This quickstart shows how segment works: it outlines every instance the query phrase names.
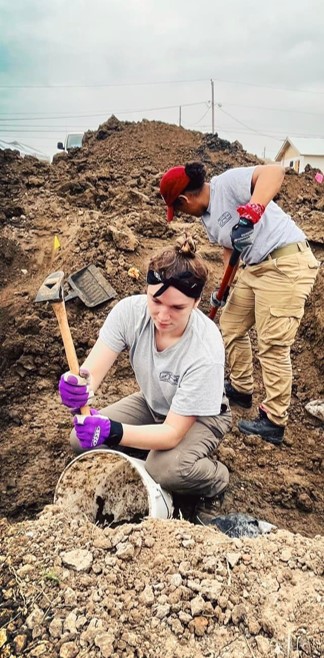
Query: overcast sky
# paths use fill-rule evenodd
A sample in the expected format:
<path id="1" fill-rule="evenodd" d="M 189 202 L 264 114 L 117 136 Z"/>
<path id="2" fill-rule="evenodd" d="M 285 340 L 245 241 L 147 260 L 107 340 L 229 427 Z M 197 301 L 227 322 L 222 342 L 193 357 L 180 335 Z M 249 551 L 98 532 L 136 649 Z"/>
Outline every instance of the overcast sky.
<path id="1" fill-rule="evenodd" d="M 7 141 L 18 140 L 51 155 L 56 152 L 56 143 L 68 133 L 95 129 L 113 113 L 122 120 L 137 121 L 146 118 L 178 124 L 180 119 L 185 128 L 212 132 L 212 79 L 214 88 L 214 130 L 224 139 L 240 141 L 246 150 L 260 156 L 275 157 L 286 136 L 324 137 L 324 0 L 0 0 L 0 139 Z"/>

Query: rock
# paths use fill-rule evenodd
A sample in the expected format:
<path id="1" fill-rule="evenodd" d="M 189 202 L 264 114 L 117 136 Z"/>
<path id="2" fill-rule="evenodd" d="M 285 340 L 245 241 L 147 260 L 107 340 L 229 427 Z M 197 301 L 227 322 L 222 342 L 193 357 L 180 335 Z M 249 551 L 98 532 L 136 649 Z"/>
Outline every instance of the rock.
<path id="1" fill-rule="evenodd" d="M 75 612 L 71 611 L 67 616 L 64 621 L 63 628 L 64 632 L 68 632 L 72 634 L 76 634 L 77 632 L 76 622 L 77 616 Z"/>
<path id="2" fill-rule="evenodd" d="M 8 638 L 6 629 L 2 628 L 1 630 L 0 628 L 0 648 L 2 648 L 7 642 Z"/>
<path id="3" fill-rule="evenodd" d="M 176 588 L 180 586 L 182 583 L 182 576 L 179 574 L 172 574 L 174 575 L 170 576 L 170 585 L 176 587 Z"/>
<path id="4" fill-rule="evenodd" d="M 298 494 L 296 502 L 298 508 L 304 511 L 309 513 L 312 512 L 313 508 L 313 502 L 309 495 L 305 492 L 302 492 Z"/>
<path id="5" fill-rule="evenodd" d="M 55 638 L 59 638 L 62 634 L 62 620 L 59 616 L 55 616 L 52 620 L 48 627 L 50 635 Z"/>
<path id="6" fill-rule="evenodd" d="M 238 553 L 230 552 L 226 554 L 226 558 L 231 568 L 233 569 L 236 564 L 240 561 L 241 557 L 242 557 L 240 553 Z"/>
<path id="7" fill-rule="evenodd" d="M 309 402 L 305 405 L 305 409 L 313 416 L 324 422 L 324 400 L 316 399 L 318 400 L 313 400 Z"/>
<path id="8" fill-rule="evenodd" d="M 177 619 L 171 619 L 167 621 L 169 621 L 169 625 L 175 635 L 179 636 L 182 635 L 184 630 L 182 625 L 179 619 L 175 618 Z"/>
<path id="9" fill-rule="evenodd" d="M 22 655 L 23 650 L 26 648 L 28 639 L 26 634 L 19 634 L 18 636 L 17 634 L 13 640 L 15 651 L 15 652 L 18 656 Z M 0 641 L 0 645 L 1 647 L 1 643 Z"/>
<path id="10" fill-rule="evenodd" d="M 75 550 L 64 552 L 60 554 L 60 556 L 64 565 L 65 566 L 79 572 L 87 572 L 90 570 L 93 560 L 93 556 L 91 552 L 87 550 L 83 549 L 75 549 Z"/>
<path id="11" fill-rule="evenodd" d="M 270 647 L 270 643 L 268 639 L 262 636 L 259 635 L 255 637 L 255 641 L 257 645 L 257 648 L 261 655 L 261 656 L 266 655 L 264 656 L 269 655 Z"/>
<path id="12" fill-rule="evenodd" d="M 71 587 L 67 587 L 64 593 L 64 601 L 66 606 L 70 606 L 75 604 L 77 599 L 76 593 Z"/>
<path id="13" fill-rule="evenodd" d="M 156 618 L 162 620 L 160 619 L 164 619 L 170 612 L 170 606 L 169 604 L 166 604 L 162 605 L 158 605 L 156 609 Z"/>
<path id="14" fill-rule="evenodd" d="M 28 617 L 26 619 L 26 624 L 29 629 L 35 629 L 35 627 L 40 625 L 43 620 L 44 616 L 44 613 L 36 604 Z"/>
<path id="15" fill-rule="evenodd" d="M 189 629 L 193 631 L 196 636 L 203 636 L 206 632 L 208 625 L 208 619 L 205 618 L 200 616 L 193 619 L 189 624 Z"/>
<path id="16" fill-rule="evenodd" d="M 234 625 L 238 625 L 239 623 L 240 622 L 244 620 L 246 616 L 246 609 L 244 605 L 242 604 L 237 604 L 239 605 L 235 605 L 232 611 L 232 616 L 231 614 L 232 621 Z"/>
<path id="17" fill-rule="evenodd" d="M 124 227 L 121 231 L 116 228 L 117 227 L 109 226 L 109 232 L 112 238 L 114 243 L 117 248 L 129 252 L 134 252 L 137 248 L 139 243 L 138 240 L 133 233 L 128 227 Z"/>
<path id="18" fill-rule="evenodd" d="M 191 612 L 192 616 L 196 616 L 200 615 L 203 611 L 205 607 L 205 602 L 203 598 L 199 595 L 193 599 L 192 600 L 190 604 Z"/>
<path id="19" fill-rule="evenodd" d="M 59 657 L 62 658 L 75 658 L 78 656 L 79 650 L 77 643 L 73 642 L 66 642 L 61 645 L 60 650 Z"/>
<path id="20" fill-rule="evenodd" d="M 114 646 L 115 637 L 112 632 L 103 632 L 96 635 L 94 639 L 95 646 L 99 648 L 102 658 L 110 658 L 114 651 Z"/>
<path id="21" fill-rule="evenodd" d="M 38 645 L 32 649 L 29 654 L 32 658 L 37 658 L 40 656 L 45 656 L 45 658 L 46 658 L 50 655 L 51 646 L 49 643 L 45 642 L 41 642 L 40 644 L 36 644 Z"/>
<path id="22" fill-rule="evenodd" d="M 119 559 L 127 561 L 132 560 L 132 557 L 133 559 L 135 553 L 135 549 L 133 545 L 129 542 L 125 543 L 122 543 L 118 544 L 117 548 L 116 555 Z"/>
<path id="23" fill-rule="evenodd" d="M 139 600 L 145 604 L 147 605 L 151 605 L 153 604 L 155 599 L 152 587 L 148 585 L 147 585 L 143 591 L 139 596 Z"/>
<path id="24" fill-rule="evenodd" d="M 289 562 L 292 556 L 292 550 L 288 548 L 287 549 L 283 549 L 282 554 L 281 552 L 280 559 L 284 562 Z"/>

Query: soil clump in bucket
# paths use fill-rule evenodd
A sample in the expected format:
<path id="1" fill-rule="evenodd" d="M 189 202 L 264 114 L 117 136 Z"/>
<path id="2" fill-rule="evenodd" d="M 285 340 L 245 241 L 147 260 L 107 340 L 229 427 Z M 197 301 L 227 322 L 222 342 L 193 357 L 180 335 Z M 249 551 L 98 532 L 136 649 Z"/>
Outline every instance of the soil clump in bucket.
<path id="1" fill-rule="evenodd" d="M 73 461 L 64 471 L 58 483 L 55 493 L 55 502 L 67 509 L 69 513 L 75 517 L 84 516 L 91 522 L 103 527 L 108 526 L 115 527 L 124 523 L 138 523 L 149 513 L 148 493 L 139 474 L 131 463 L 121 456 L 101 451 L 94 451 L 85 454 Z"/>

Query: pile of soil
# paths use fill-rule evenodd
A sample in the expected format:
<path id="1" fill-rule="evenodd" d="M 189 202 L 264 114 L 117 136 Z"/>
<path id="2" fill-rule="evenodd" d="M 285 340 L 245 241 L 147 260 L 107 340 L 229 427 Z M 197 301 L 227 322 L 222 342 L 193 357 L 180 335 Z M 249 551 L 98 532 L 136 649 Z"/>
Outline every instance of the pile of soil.
<path id="1" fill-rule="evenodd" d="M 209 294 L 222 277 L 221 249 L 210 244 L 199 221 L 186 217 L 167 225 L 158 186 L 161 174 L 171 166 L 194 160 L 204 161 L 209 177 L 232 167 L 258 164 L 258 159 L 244 151 L 240 144 L 158 122 L 127 123 L 112 117 L 96 131 L 87 134 L 83 148 L 56 155 L 51 165 L 8 151 L 0 151 L 0 307 L 1 372 L 0 399 L 1 502 L 0 513 L 4 518 L 1 548 L 4 584 L 3 601 L 3 654 L 69 658 L 90 656 L 218 656 L 234 658 L 255 655 L 320 656 L 317 622 L 319 618 L 318 557 L 323 535 L 322 422 L 307 413 L 304 406 L 312 399 L 323 398 L 324 344 L 323 275 L 320 271 L 292 351 L 294 374 L 290 421 L 282 448 L 277 448 L 256 437 L 242 436 L 235 427 L 220 446 L 219 457 L 230 468 L 230 487 L 224 503 L 224 513 L 245 512 L 271 522 L 281 530 L 276 534 L 258 539 L 229 540 L 214 529 L 197 528 L 183 521 L 145 521 L 136 526 L 102 530 L 61 512 L 57 507 L 48 507 L 38 520 L 33 519 L 52 501 L 58 477 L 72 457 L 68 442 L 72 419 L 57 398 L 57 381 L 67 365 L 57 322 L 50 306 L 34 304 L 35 294 L 50 271 L 64 270 L 66 277 L 93 262 L 116 290 L 118 299 L 145 291 L 145 266 L 151 252 L 169 244 L 185 230 L 195 235 L 201 252 L 210 266 L 210 280 L 201 307 L 207 313 Z M 315 171 L 309 168 L 302 176 L 289 171 L 276 201 L 285 208 L 305 231 L 318 260 L 324 259 L 324 188 L 313 180 Z M 91 310 L 76 299 L 66 305 L 78 357 L 82 361 L 97 338 L 98 331 L 114 300 Z M 121 355 L 96 397 L 95 406 L 105 405 L 137 390 L 126 355 Z M 93 556 L 85 570 L 74 572 L 61 555 L 80 548 Z M 259 363 L 255 360 L 255 405 L 262 399 L 263 393 Z M 241 553 L 234 567 L 223 558 L 228 553 Z M 130 276 L 130 267 L 139 269 L 139 279 Z M 53 250 L 54 236 L 59 239 L 60 249 Z M 234 409 L 234 421 L 243 414 Z"/>
<path id="2" fill-rule="evenodd" d="M 183 521 L 165 521 L 148 519 L 138 525 L 128 524 L 116 529 L 99 529 L 81 517 L 71 517 L 59 507 L 51 505 L 45 509 L 38 520 L 13 526 L 5 522 L 0 529 L 3 533 L 1 563 L 3 582 L 1 620 L 4 628 L 0 633 L 4 646 L 2 656 L 43 656 L 47 658 L 157 658 L 245 658 L 269 656 L 283 658 L 320 658 L 323 648 L 320 629 L 323 563 L 323 540 L 319 537 L 311 539 L 282 530 L 258 539 L 230 539 L 212 529 L 195 526 Z"/>

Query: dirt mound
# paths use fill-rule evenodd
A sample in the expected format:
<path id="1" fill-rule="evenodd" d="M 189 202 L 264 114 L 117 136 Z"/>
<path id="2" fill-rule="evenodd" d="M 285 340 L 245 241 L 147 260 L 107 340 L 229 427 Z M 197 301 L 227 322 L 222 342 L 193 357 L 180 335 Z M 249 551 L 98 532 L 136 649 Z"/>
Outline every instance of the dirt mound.
<path id="1" fill-rule="evenodd" d="M 103 530 L 90 524 L 83 518 L 70 517 L 58 507 L 49 506 L 41 515 L 38 521 L 19 524 L 14 532 L 10 525 L 3 524 L 1 554 L 3 594 L 1 613 L 3 656 L 45 656 L 49 658 L 104 658 L 124 656 L 128 658 L 218 658 L 245 658 L 253 656 L 321 657 L 323 648 L 320 630 L 324 540 L 319 537 L 312 540 L 283 531 L 255 539 L 230 539 L 214 530 L 195 526 L 183 521 L 161 521 L 150 519 L 138 525 L 125 525 L 121 528 Z"/>
<path id="2" fill-rule="evenodd" d="M 195 234 L 202 254 L 209 262 L 211 277 L 201 308 L 207 312 L 210 293 L 222 276 L 221 249 L 209 244 L 201 224 L 186 216 L 168 226 L 158 188 L 161 173 L 170 166 L 197 159 L 205 162 L 209 176 L 234 166 L 257 164 L 258 160 L 244 151 L 240 144 L 157 122 L 126 123 L 112 117 L 96 131 L 87 134 L 83 148 L 55 156 L 52 166 L 10 151 L 0 151 L 0 301 L 1 379 L 0 388 L 1 514 L 11 520 L 4 524 L 3 547 L 4 579 L 4 622 L 8 640 L 3 655 L 58 656 L 62 658 L 101 656 L 195 656 L 241 658 L 253 655 L 287 655 L 291 658 L 320 655 L 318 633 L 318 555 L 320 540 L 290 535 L 288 531 L 312 537 L 323 533 L 322 422 L 304 411 L 308 400 L 323 398 L 323 370 L 324 318 L 322 306 L 324 282 L 320 271 L 292 352 L 294 375 L 290 422 L 282 449 L 276 448 L 256 437 L 244 437 L 234 428 L 220 447 L 220 457 L 230 470 L 230 485 L 223 512 L 246 512 L 282 528 L 276 537 L 231 544 L 215 531 L 198 529 L 183 522 L 145 522 L 137 527 L 103 531 L 62 515 L 56 508 L 49 508 L 39 521 L 14 525 L 14 521 L 33 517 L 51 501 L 59 475 L 72 457 L 67 441 L 72 419 L 59 403 L 56 390 L 59 376 L 67 367 L 57 323 L 51 308 L 33 303 L 37 290 L 50 271 L 62 269 L 67 276 L 93 262 L 117 291 L 118 298 L 145 291 L 144 266 L 151 251 L 166 245 L 185 229 Z M 314 170 L 298 175 L 288 172 L 278 200 L 305 231 L 319 260 L 324 258 L 324 212 L 322 187 L 314 181 Z M 114 302 L 89 310 L 77 299 L 67 303 L 68 317 L 80 362 L 95 342 L 99 328 Z M 137 390 L 126 355 L 122 355 L 95 399 L 97 408 Z M 61 554 L 80 547 L 93 555 L 89 571 L 74 574 L 65 563 Z M 262 381 L 259 366 L 255 360 L 256 404 L 263 398 Z M 227 550 L 241 555 L 233 568 L 224 558 Z M 139 269 L 139 279 L 129 276 L 131 267 Z M 54 236 L 58 237 L 61 249 L 53 251 Z M 211 599 L 208 590 L 216 587 L 218 595 Z M 234 410 L 235 421 L 241 415 Z"/>

